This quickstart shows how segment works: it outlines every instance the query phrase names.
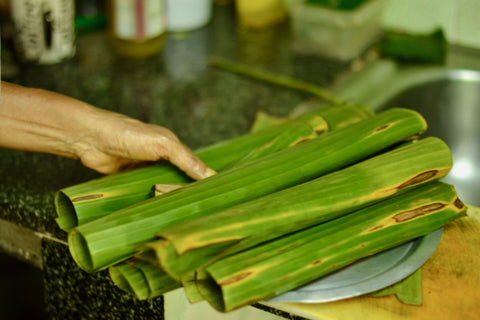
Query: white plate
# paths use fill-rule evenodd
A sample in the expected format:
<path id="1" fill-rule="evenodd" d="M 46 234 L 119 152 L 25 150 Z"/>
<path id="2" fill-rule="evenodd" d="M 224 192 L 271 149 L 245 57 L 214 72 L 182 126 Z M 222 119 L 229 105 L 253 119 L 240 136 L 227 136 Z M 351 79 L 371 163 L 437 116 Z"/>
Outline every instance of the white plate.
<path id="1" fill-rule="evenodd" d="M 428 235 L 362 260 L 318 280 L 310 284 L 291 291 L 269 300 L 271 302 L 291 302 L 314 303 L 329 302 L 358 296 L 370 293 L 379 290 L 396 283 L 412 274 L 428 260 L 437 248 L 443 232 L 442 228 Z"/>

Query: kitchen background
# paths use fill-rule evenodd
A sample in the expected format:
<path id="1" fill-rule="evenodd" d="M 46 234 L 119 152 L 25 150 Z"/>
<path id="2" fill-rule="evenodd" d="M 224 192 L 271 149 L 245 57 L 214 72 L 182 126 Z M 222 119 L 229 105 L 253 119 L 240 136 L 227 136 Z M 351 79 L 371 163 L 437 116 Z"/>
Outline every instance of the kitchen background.
<path id="1" fill-rule="evenodd" d="M 427 33 L 439 27 L 443 29 L 447 38 L 451 43 L 480 50 L 480 1 L 476 0 L 388 0 L 382 18 L 382 24 L 385 29 L 392 29 L 414 33 Z M 18 262 L 7 255 L 1 254 L 0 259 L 0 283 L 10 288 L 17 288 L 18 290 L 8 291 L 0 290 L 0 319 L 45 319 L 39 297 L 42 297 L 41 272 L 34 267 Z M 2 57 L 2 70 L 8 73 L 8 69 L 4 69 L 4 57 Z M 179 45 L 177 40 L 177 46 L 183 50 Z"/>

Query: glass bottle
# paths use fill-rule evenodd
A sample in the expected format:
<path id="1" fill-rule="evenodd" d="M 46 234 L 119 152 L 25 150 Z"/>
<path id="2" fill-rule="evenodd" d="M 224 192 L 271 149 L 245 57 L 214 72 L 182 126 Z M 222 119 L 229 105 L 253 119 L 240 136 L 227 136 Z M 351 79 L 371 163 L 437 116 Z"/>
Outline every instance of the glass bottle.
<path id="1" fill-rule="evenodd" d="M 165 0 L 107 0 L 107 5 L 106 9 L 108 21 L 107 28 L 109 39 L 115 51 L 120 55 L 132 58 L 146 58 L 152 56 L 161 51 L 165 43 L 166 37 L 166 11 Z"/>

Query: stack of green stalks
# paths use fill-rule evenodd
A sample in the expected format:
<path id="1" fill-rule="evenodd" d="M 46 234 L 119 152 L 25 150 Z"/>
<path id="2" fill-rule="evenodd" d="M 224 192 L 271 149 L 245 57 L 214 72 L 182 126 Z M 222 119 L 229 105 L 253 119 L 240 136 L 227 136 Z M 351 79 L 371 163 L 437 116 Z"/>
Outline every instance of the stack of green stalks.
<path id="1" fill-rule="evenodd" d="M 365 106 L 339 105 L 313 111 L 293 119 L 283 119 L 276 124 L 242 136 L 199 150 L 196 154 L 218 173 L 201 181 L 192 181 L 172 166 L 166 163 L 105 177 L 60 190 L 55 197 L 59 226 L 69 232 L 68 241 L 71 254 L 79 267 L 90 273 L 108 268 L 112 280 L 122 289 L 142 299 L 155 297 L 182 286 L 191 302 L 207 300 L 215 309 L 226 312 L 262 300 L 268 299 L 306 284 L 361 259 L 429 234 L 466 213 L 466 208 L 459 199 L 453 187 L 439 181 L 452 167 L 451 151 L 444 142 L 434 137 L 419 139 L 419 135 L 426 130 L 427 124 L 421 115 L 409 109 L 393 109 L 374 115 Z"/>

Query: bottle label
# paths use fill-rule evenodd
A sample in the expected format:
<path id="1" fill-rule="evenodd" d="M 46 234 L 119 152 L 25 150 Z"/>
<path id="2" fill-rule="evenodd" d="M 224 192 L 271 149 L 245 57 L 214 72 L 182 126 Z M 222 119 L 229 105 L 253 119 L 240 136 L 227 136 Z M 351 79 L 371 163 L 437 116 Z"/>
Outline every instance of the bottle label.
<path id="1" fill-rule="evenodd" d="M 166 28 L 165 7 L 163 0 L 116 0 L 113 8 L 114 12 L 114 27 L 115 33 L 118 38 L 129 40 L 141 40 L 155 37 L 164 33 Z"/>

